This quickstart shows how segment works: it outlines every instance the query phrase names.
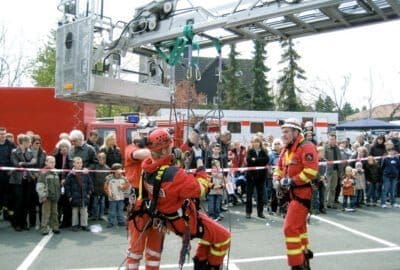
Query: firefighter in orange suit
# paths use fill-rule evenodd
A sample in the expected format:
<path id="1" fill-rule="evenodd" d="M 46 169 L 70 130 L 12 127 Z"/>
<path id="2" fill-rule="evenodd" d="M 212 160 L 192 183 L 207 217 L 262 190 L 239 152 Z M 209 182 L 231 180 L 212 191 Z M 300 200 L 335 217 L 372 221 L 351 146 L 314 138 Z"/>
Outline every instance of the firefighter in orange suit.
<path id="1" fill-rule="evenodd" d="M 156 129 L 148 134 L 146 146 L 151 150 L 151 157 L 143 161 L 142 166 L 144 173 L 143 177 L 144 181 L 144 186 L 148 194 L 150 201 L 150 209 L 154 208 L 157 215 L 165 218 L 167 228 L 183 238 L 183 243 L 187 240 L 194 238 L 200 238 L 194 259 L 194 270 L 222 269 L 223 260 L 229 249 L 231 236 L 229 231 L 203 213 L 198 212 L 192 198 L 198 198 L 206 194 L 211 185 L 209 178 L 204 169 L 201 157 L 201 149 L 193 148 L 198 168 L 196 174 L 188 174 L 181 168 L 171 165 L 173 160 L 172 151 L 172 141 L 169 133 L 163 129 Z"/>
<path id="2" fill-rule="evenodd" d="M 289 204 L 283 228 L 284 232 L 287 251 L 288 263 L 292 270 L 310 269 L 309 260 L 314 256 L 309 247 L 306 220 L 310 207 L 312 193 L 311 180 L 316 177 L 318 170 L 318 155 L 315 145 L 309 141 L 305 141 L 301 132 L 302 130 L 300 122 L 294 118 L 286 119 L 281 127 L 282 133 L 282 140 L 285 146 L 280 155 L 277 167 L 274 172 L 274 188 L 280 187 L 290 193 L 291 200 Z"/>
<path id="3" fill-rule="evenodd" d="M 129 241 L 128 252 L 126 260 L 126 269 L 131 270 L 139 270 L 140 261 L 145 253 L 145 270 L 158 270 L 160 265 L 160 260 L 162 247 L 162 243 L 164 238 L 164 233 L 153 226 L 151 217 L 143 209 L 143 202 L 141 194 L 141 165 L 142 161 L 151 155 L 150 150 L 145 148 L 144 141 L 142 137 L 136 137 L 131 145 L 128 146 L 125 151 L 125 173 L 134 191 L 132 198 L 131 205 L 130 217 L 128 221 L 128 227 L 129 233 L 128 237 Z M 133 215 L 132 213 L 137 213 Z"/>

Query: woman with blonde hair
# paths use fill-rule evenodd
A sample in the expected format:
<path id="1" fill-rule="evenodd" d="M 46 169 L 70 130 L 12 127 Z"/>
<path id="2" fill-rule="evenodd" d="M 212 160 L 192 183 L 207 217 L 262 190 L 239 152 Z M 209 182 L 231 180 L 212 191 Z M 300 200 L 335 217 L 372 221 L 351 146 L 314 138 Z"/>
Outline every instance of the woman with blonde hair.
<path id="1" fill-rule="evenodd" d="M 103 145 L 100 148 L 100 152 L 102 152 L 106 154 L 106 164 L 111 168 L 114 163 L 118 163 L 122 164 L 122 157 L 120 149 L 117 144 L 117 142 L 115 133 L 110 133 L 105 137 Z"/>
<path id="2" fill-rule="evenodd" d="M 265 218 L 263 213 L 264 205 L 264 196 L 267 172 L 265 168 L 260 170 L 251 170 L 247 172 L 246 201 L 246 218 L 251 218 L 252 208 L 252 201 L 254 186 L 257 191 L 257 214 L 259 218 Z M 267 166 L 269 159 L 267 150 L 263 146 L 263 142 L 261 138 L 257 136 L 255 136 L 252 141 L 252 148 L 248 150 L 246 159 L 248 167 L 261 166 Z"/>

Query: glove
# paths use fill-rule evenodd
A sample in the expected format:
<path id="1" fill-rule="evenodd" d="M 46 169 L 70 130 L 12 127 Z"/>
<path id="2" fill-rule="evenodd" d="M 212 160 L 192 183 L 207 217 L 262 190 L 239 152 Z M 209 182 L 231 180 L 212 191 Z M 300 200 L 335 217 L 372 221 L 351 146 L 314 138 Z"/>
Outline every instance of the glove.
<path id="1" fill-rule="evenodd" d="M 278 179 L 274 179 L 272 183 L 273 185 L 273 189 L 277 190 L 278 188 L 279 190 L 280 185 L 280 181 Z"/>
<path id="2" fill-rule="evenodd" d="M 194 155 L 195 159 L 201 159 L 202 157 L 202 149 L 198 147 L 193 146 L 192 148 Z"/>
<path id="3" fill-rule="evenodd" d="M 202 134 L 207 132 L 207 126 L 208 126 L 206 122 L 204 120 L 200 120 L 202 121 L 197 122 L 194 127 L 194 130 L 198 132 L 196 133 Z"/>
<path id="4" fill-rule="evenodd" d="M 180 149 L 176 147 L 174 147 L 173 150 L 173 152 L 172 152 L 176 160 L 177 158 L 178 160 L 182 158 L 182 153 L 181 149 Z"/>
<path id="5" fill-rule="evenodd" d="M 290 187 L 294 186 L 294 183 L 291 178 L 282 178 L 280 182 L 281 186 L 284 187 L 290 188 Z"/>
<path id="6" fill-rule="evenodd" d="M 195 146 L 199 144 L 200 139 L 200 135 L 198 131 L 194 129 L 189 135 L 189 146 L 193 145 Z"/>

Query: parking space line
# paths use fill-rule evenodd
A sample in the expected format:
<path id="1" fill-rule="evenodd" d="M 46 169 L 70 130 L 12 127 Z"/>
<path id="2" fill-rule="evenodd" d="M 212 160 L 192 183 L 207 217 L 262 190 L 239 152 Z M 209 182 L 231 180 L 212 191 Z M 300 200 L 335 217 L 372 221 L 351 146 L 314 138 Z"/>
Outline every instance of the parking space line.
<path id="1" fill-rule="evenodd" d="M 383 248 L 374 248 L 368 249 L 346 250 L 334 251 L 328 252 L 324 252 L 314 253 L 315 258 L 316 257 L 329 256 L 344 255 L 348 254 L 349 255 L 357 254 L 370 253 L 385 252 L 400 251 L 400 247 L 387 247 Z M 252 258 L 236 259 L 232 260 L 232 263 L 238 264 L 243 263 L 260 262 L 265 261 L 282 260 L 286 260 L 287 257 L 284 254 L 283 256 L 279 256 L 259 257 Z"/>
<path id="2" fill-rule="evenodd" d="M 121 268 L 115 267 L 107 267 L 105 268 L 83 268 L 75 269 L 77 268 L 71 269 L 68 270 L 122 270 L 126 268 L 124 267 L 119 267 Z M 176 264 L 163 264 L 165 265 L 160 265 L 160 269 L 178 269 L 180 265 Z M 235 263 L 231 262 L 229 262 L 229 270 L 240 270 L 240 269 Z M 193 267 L 193 263 L 187 263 L 189 264 L 185 264 L 183 268 L 188 268 L 188 267 L 192 268 Z M 144 270 L 145 268 L 144 266 L 140 266 L 139 270 Z M 225 261 L 224 266 L 226 266 L 226 262 Z"/>
<path id="3" fill-rule="evenodd" d="M 25 270 L 29 268 L 34 261 L 38 256 L 43 249 L 50 240 L 52 238 L 53 234 L 51 231 L 48 235 L 44 236 L 41 240 L 35 247 L 31 252 L 25 259 L 22 263 L 17 269 L 18 270 Z"/>
<path id="4" fill-rule="evenodd" d="M 328 219 L 317 216 L 311 216 L 311 218 L 315 219 L 320 221 L 331 225 L 342 229 L 347 231 L 356 235 L 362 236 L 363 237 L 374 241 L 389 247 L 397 247 L 399 246 L 393 243 L 374 236 L 367 234 L 357 230 L 351 228 Z"/>
<path id="5" fill-rule="evenodd" d="M 334 256 L 341 255 L 350 255 L 359 254 L 374 253 L 385 252 L 400 251 L 400 247 L 395 247 L 375 248 L 367 249 L 345 250 L 325 252 L 314 253 L 314 257 Z M 286 255 L 279 256 L 259 257 L 239 259 L 234 259 L 230 260 L 229 267 L 230 270 L 237 270 L 239 269 L 236 264 L 246 263 L 250 263 L 267 261 L 282 260 L 286 260 Z M 108 267 L 106 268 L 82 268 L 68 269 L 71 270 L 109 270 L 126 269 L 123 267 L 120 268 L 116 267 Z M 159 267 L 162 269 L 177 269 L 179 265 L 175 264 L 166 264 Z M 184 268 L 193 267 L 192 263 L 184 264 Z M 145 268 L 140 267 L 141 270 Z"/>

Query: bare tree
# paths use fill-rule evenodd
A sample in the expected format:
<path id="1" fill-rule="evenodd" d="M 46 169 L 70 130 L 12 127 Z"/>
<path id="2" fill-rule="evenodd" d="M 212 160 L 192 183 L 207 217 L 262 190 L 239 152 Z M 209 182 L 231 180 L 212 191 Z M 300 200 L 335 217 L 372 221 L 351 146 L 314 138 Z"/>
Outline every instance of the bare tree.
<path id="1" fill-rule="evenodd" d="M 348 87 L 350 83 L 351 77 L 350 73 L 345 75 L 343 75 L 343 81 L 342 85 L 338 88 L 333 84 L 331 80 L 328 80 L 334 102 L 339 115 L 341 115 L 343 106 L 346 102 L 346 95 L 348 91 Z"/>
<path id="2" fill-rule="evenodd" d="M 13 86 L 17 86 L 21 84 L 22 80 L 27 73 L 31 65 L 30 60 L 25 57 L 23 49 L 21 43 L 18 50 L 15 50 L 15 42 L 9 42 L 8 41 L 7 31 L 4 26 L 0 26 L 0 85 Z M 12 43 L 14 46 L 8 45 Z"/>
<path id="3" fill-rule="evenodd" d="M 368 118 L 372 118 L 373 99 L 374 83 L 372 76 L 372 72 L 370 68 L 369 73 L 369 95 L 367 100 L 368 102 Z"/>

